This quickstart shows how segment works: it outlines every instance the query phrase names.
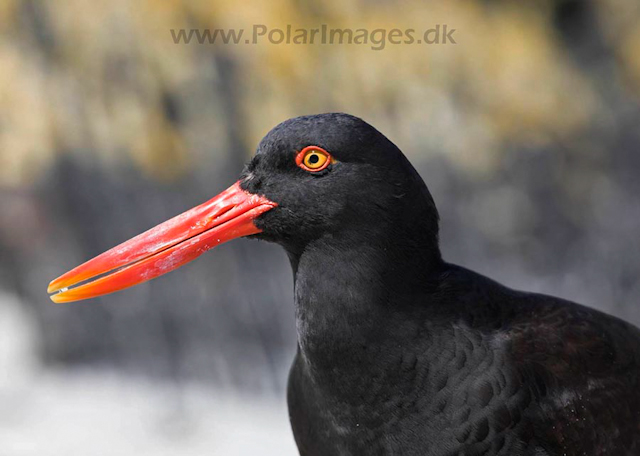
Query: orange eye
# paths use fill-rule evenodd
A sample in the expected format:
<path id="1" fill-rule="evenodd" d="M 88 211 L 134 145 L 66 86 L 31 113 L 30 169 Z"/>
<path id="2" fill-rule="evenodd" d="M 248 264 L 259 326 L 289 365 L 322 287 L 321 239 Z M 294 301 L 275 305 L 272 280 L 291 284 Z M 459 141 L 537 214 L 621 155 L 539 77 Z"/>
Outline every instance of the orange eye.
<path id="1" fill-rule="evenodd" d="M 296 157 L 296 164 L 304 170 L 312 172 L 317 172 L 326 168 L 334 161 L 329 153 L 323 149 L 317 146 L 308 146 L 301 150 Z"/>

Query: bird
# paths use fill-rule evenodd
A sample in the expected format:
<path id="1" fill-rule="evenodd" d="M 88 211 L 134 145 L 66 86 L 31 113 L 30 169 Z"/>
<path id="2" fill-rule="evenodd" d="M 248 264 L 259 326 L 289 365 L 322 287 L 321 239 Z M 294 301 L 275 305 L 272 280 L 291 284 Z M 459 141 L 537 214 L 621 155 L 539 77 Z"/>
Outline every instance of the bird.
<path id="1" fill-rule="evenodd" d="M 264 137 L 236 183 L 212 199 L 90 260 L 51 282 L 48 290 L 54 302 L 69 302 L 114 292 L 169 272 L 223 242 L 246 236 L 280 244 L 286 252 L 293 272 L 297 351 L 289 375 L 287 394 L 290 422 L 300 456 L 406 455 L 411 456 L 503 455 L 508 456 L 640 455 L 640 330 L 621 319 L 561 298 L 512 289 L 471 270 L 444 261 L 439 246 L 439 216 L 434 200 L 423 179 L 396 145 L 369 123 L 346 113 L 325 113 L 298 117 L 281 122 Z"/>

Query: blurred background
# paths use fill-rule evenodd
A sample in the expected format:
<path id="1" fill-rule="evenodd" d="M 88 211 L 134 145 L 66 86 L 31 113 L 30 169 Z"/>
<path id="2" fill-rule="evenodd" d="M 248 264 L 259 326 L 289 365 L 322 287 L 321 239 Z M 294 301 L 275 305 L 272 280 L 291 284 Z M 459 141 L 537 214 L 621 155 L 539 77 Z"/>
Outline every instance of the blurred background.
<path id="1" fill-rule="evenodd" d="M 291 116 L 340 110 L 362 117 L 380 129 L 406 153 L 429 185 L 440 211 L 443 256 L 514 287 L 557 295 L 595 307 L 640 325 L 640 4 L 637 0 L 435 1 L 358 0 L 243 2 L 200 0 L 0 1 L 0 455 L 296 455 L 285 406 L 286 376 L 296 345 L 291 278 L 287 259 L 279 247 L 246 239 L 224 245 L 174 273 L 106 298 L 65 305 L 51 304 L 45 291 L 49 281 L 72 267 L 167 218 L 210 198 L 233 183 L 261 137 L 273 126 Z M 455 30 L 456 45 L 390 45 L 379 51 L 363 45 L 211 44 L 175 44 L 170 29 L 251 29 L 254 24 L 285 28 L 339 27 L 425 30 L 444 23 Z"/>

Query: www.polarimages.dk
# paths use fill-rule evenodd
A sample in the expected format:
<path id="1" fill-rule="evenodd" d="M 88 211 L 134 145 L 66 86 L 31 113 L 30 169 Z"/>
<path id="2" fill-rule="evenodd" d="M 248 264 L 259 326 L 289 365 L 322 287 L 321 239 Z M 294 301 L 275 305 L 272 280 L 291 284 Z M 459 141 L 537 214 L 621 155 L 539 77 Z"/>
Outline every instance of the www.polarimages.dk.
<path id="1" fill-rule="evenodd" d="M 223 29 L 170 29 L 171 34 L 174 44 L 258 44 L 265 43 L 277 45 L 282 44 L 304 45 L 323 44 L 335 44 L 368 45 L 374 50 L 383 50 L 387 44 L 395 45 L 406 44 L 457 44 L 453 35 L 457 31 L 446 24 L 438 24 L 421 32 L 411 28 L 405 29 L 395 28 L 391 29 L 341 28 L 330 28 L 325 24 L 316 28 L 298 28 L 289 24 L 284 28 L 270 28 L 262 24 L 256 24 L 248 31 L 243 28 L 235 29 L 231 28 Z"/>

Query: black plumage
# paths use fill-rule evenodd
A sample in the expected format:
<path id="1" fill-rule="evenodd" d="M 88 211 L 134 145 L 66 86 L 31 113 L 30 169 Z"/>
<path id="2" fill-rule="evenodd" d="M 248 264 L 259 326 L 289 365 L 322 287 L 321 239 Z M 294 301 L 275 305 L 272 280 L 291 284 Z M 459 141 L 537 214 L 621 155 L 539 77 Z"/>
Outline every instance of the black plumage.
<path id="1" fill-rule="evenodd" d="M 398 148 L 373 127 L 353 116 L 335 113 L 295 118 L 278 125 L 263 139 L 241 179 L 242 188 L 279 204 L 254 222 L 263 232 L 254 236 L 281 244 L 288 254 L 294 273 L 298 350 L 289 379 L 288 398 L 292 427 L 302 456 L 363 455 L 534 455 L 640 455 L 640 330 L 604 313 L 555 297 L 512 290 L 474 272 L 442 261 L 438 245 L 438 213 L 426 185 Z M 309 173 L 294 163 L 297 152 L 310 145 L 321 146 L 337 160 L 320 172 Z"/>

